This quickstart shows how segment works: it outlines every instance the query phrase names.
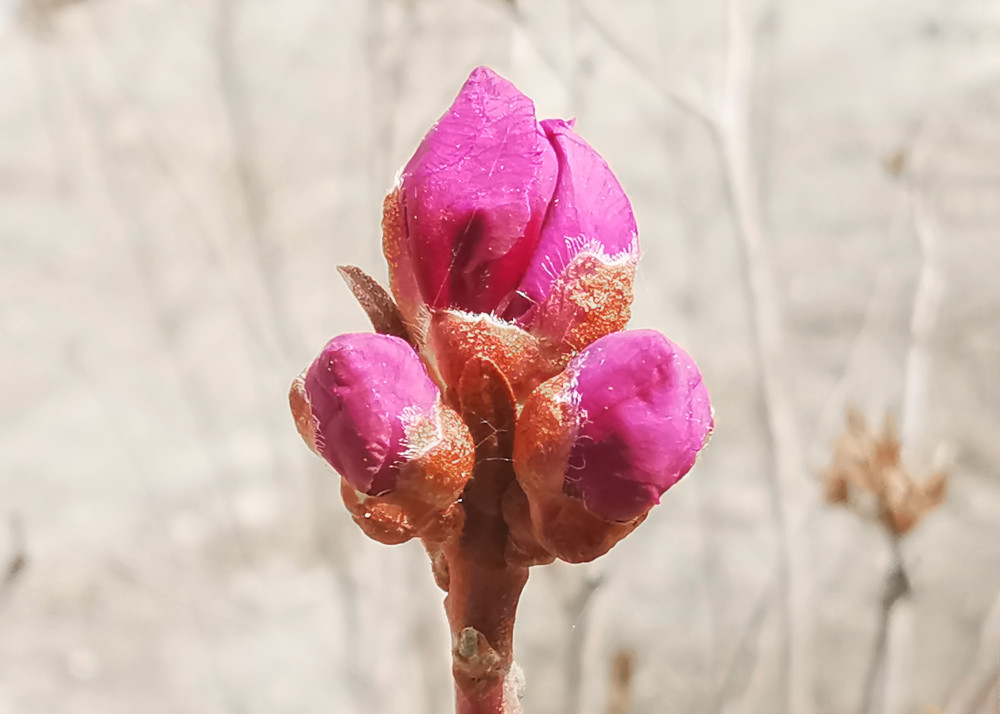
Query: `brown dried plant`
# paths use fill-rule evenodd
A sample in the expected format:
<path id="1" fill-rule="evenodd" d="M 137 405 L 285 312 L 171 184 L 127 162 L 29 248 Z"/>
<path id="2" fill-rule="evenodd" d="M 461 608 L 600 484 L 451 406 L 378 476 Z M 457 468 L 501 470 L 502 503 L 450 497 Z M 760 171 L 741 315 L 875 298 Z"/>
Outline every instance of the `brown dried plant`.
<path id="1" fill-rule="evenodd" d="M 886 414 L 881 431 L 875 431 L 860 411 L 851 407 L 847 414 L 845 431 L 835 440 L 833 460 L 824 477 L 826 501 L 832 504 L 844 504 L 859 514 L 877 518 L 892 536 L 898 537 L 907 534 L 929 513 L 943 502 L 947 489 L 947 476 L 943 470 L 935 469 L 926 479 L 918 480 L 901 462 L 901 445 L 895 418 L 890 414 Z"/>

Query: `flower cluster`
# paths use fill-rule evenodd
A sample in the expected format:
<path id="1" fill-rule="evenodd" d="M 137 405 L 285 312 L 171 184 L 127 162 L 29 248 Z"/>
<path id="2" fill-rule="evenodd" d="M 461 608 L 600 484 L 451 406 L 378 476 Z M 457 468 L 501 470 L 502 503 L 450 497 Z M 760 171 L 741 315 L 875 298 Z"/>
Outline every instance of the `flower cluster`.
<path id="1" fill-rule="evenodd" d="M 457 588 L 482 598 L 500 590 L 497 572 L 522 585 L 520 569 L 555 559 L 579 563 L 600 556 L 641 523 L 661 495 L 689 471 L 714 426 L 709 397 L 697 366 L 682 349 L 654 330 L 626 331 L 638 258 L 637 229 L 629 201 L 605 161 L 563 119 L 537 121 L 532 101 L 488 68 L 475 69 L 450 108 L 426 135 L 383 204 L 383 246 L 389 269 L 392 297 L 356 268 L 341 269 L 379 333 L 336 336 L 292 386 L 291 404 L 301 436 L 341 475 L 345 504 L 367 534 L 387 544 L 421 537 L 431 555 L 437 580 L 448 593 L 456 640 L 476 643 L 480 634 L 502 664 L 509 656 L 481 612 L 476 623 L 463 623 Z M 479 669 L 467 679 L 479 685 L 490 677 Z M 476 577 L 493 584 L 476 590 Z"/>

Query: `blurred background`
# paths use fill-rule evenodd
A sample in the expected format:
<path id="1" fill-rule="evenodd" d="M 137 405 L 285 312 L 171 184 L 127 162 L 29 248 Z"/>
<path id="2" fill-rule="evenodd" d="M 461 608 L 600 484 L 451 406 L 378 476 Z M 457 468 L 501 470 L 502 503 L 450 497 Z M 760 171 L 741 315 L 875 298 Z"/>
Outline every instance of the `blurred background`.
<path id="1" fill-rule="evenodd" d="M 535 100 L 540 116 L 576 116 L 578 130 L 607 158 L 634 203 L 643 251 L 632 325 L 660 329 L 687 348 L 702 366 L 716 406 L 717 432 L 696 468 L 633 535 L 594 565 L 536 568 L 522 600 L 516 640 L 528 714 L 718 713 L 805 714 L 886 712 L 984 714 L 1000 711 L 1000 89 L 1000 4 L 994 0 L 712 0 L 3 0 L 0 8 L 0 714 L 444 713 L 451 709 L 447 627 L 421 546 L 384 547 L 362 537 L 341 507 L 334 475 L 299 442 L 286 406 L 287 384 L 333 334 L 369 328 L 334 267 L 354 263 L 384 281 L 379 232 L 381 199 L 399 168 L 475 66 L 488 63 Z M 946 500 L 898 540 L 875 519 L 824 501 L 824 480 L 850 404 L 877 426 L 894 413 L 903 434 L 903 465 L 916 481 L 947 473 Z"/>

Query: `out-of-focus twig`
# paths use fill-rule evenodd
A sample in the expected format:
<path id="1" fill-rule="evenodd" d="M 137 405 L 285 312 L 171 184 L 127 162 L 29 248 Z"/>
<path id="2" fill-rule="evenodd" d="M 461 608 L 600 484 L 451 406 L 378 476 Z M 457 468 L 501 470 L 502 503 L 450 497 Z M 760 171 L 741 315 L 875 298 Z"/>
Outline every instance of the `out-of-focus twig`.
<path id="1" fill-rule="evenodd" d="M 16 513 L 10 515 L 9 526 L 11 538 L 10 552 L 6 564 L 0 577 L 0 606 L 8 600 L 16 582 L 23 574 L 28 564 L 28 558 L 22 518 Z"/>
<path id="2" fill-rule="evenodd" d="M 880 610 L 875 644 L 865 680 L 860 710 L 861 714 L 873 714 L 877 711 L 876 704 L 880 677 L 888 685 L 883 687 L 882 696 L 882 711 L 896 711 L 891 696 L 892 689 L 887 683 L 899 677 L 899 658 L 894 656 L 899 653 L 898 641 L 905 628 L 899 627 L 904 608 L 910 598 L 910 584 L 899 548 L 898 538 L 892 538 L 892 553 L 893 565 L 887 577 Z"/>
<path id="3" fill-rule="evenodd" d="M 805 539 L 797 535 L 806 512 L 802 505 L 803 463 L 795 415 L 786 380 L 789 372 L 780 304 L 768 248 L 752 161 L 750 134 L 750 121 L 753 56 L 752 39 L 738 1 L 728 2 L 729 43 L 724 84 L 711 124 L 724 164 L 727 185 L 742 249 L 750 300 L 755 342 L 770 440 L 772 506 L 779 532 L 781 554 L 779 580 L 783 584 L 782 593 L 786 642 L 776 667 L 785 679 L 786 700 L 783 709 L 790 714 L 810 714 L 813 710 L 813 651 L 809 618 L 811 599 L 807 578 L 808 558 Z"/>
<path id="4" fill-rule="evenodd" d="M 976 651 L 969 666 L 963 668 L 963 675 L 948 698 L 943 714 L 975 714 L 982 711 L 992 691 L 996 693 L 1000 702 L 1000 593 L 998 593 L 984 621 Z"/>
<path id="5" fill-rule="evenodd" d="M 606 709 L 607 714 L 628 714 L 633 705 L 633 685 L 635 666 L 635 653 L 628 649 L 621 649 L 616 652 L 611 661 L 609 691 Z"/>
<path id="6" fill-rule="evenodd" d="M 912 449 L 920 443 L 927 412 L 927 401 L 929 362 L 929 343 L 936 321 L 943 291 L 943 281 L 937 266 L 937 242 L 923 198 L 917 195 L 913 201 L 913 220 L 921 258 L 921 264 L 910 323 L 910 341 L 905 365 L 901 419 L 901 435 L 904 448 Z"/>
<path id="7" fill-rule="evenodd" d="M 889 416 L 880 432 L 876 433 L 860 412 L 851 409 L 848 414 L 846 430 L 835 442 L 833 461 L 825 476 L 827 502 L 834 504 L 845 504 L 860 515 L 877 520 L 891 548 L 892 566 L 888 574 L 880 609 L 877 634 L 862 694 L 860 714 L 902 714 L 909 711 L 907 677 L 909 656 L 912 649 L 912 597 L 901 546 L 901 539 L 944 501 L 948 480 L 943 471 L 935 471 L 926 479 L 917 481 L 903 465 L 901 458 L 902 445 L 896 432 L 895 421 Z"/>
<path id="8" fill-rule="evenodd" d="M 258 169 L 255 151 L 255 137 L 249 100 L 239 68 L 235 42 L 240 0 L 216 0 L 215 45 L 222 100 L 233 149 L 232 158 L 237 187 L 237 194 L 242 207 L 248 234 L 247 249 L 252 258 L 250 266 L 264 295 L 263 306 L 279 339 L 278 350 L 283 355 L 302 343 L 301 337 L 294 329 L 283 303 L 274 272 L 274 257 L 267 232 L 268 205 L 269 197 L 267 189 Z"/>
<path id="9" fill-rule="evenodd" d="M 584 676 L 584 666 L 586 658 L 586 644 L 590 626 L 590 606 L 595 595 L 604 581 L 600 575 L 587 575 L 572 594 L 565 599 L 565 610 L 572 627 L 569 638 L 565 680 L 566 688 L 563 708 L 564 714 L 578 714 L 581 710 Z"/>

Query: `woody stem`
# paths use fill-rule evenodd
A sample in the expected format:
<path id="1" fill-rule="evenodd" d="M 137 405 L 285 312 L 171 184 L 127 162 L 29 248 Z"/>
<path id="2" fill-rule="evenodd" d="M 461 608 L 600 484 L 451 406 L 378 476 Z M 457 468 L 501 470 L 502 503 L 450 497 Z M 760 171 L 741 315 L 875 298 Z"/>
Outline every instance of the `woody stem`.
<path id="1" fill-rule="evenodd" d="M 514 686 L 506 686 L 513 663 L 513 635 L 517 604 L 528 577 L 528 567 L 508 564 L 506 557 L 508 529 L 500 510 L 501 495 L 508 479 L 497 473 L 495 465 L 489 478 L 473 479 L 463 496 L 466 519 L 463 531 L 444 546 L 448 566 L 449 592 L 445 604 L 452 634 L 453 673 L 455 681 L 458 714 L 521 714 Z"/>

